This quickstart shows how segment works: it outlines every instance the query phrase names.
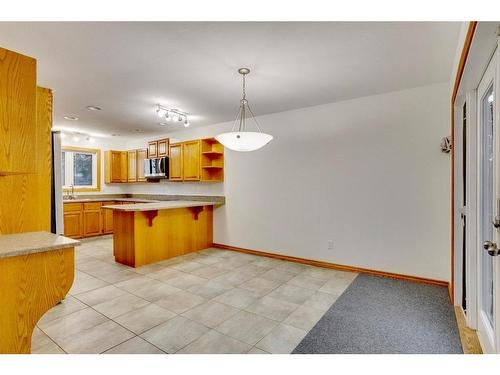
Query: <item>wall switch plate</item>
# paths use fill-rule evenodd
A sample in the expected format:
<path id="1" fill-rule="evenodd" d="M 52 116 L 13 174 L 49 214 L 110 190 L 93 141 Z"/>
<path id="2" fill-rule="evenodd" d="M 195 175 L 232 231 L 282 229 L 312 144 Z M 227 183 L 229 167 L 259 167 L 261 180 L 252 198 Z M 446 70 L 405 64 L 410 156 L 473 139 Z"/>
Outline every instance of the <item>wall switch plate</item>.
<path id="1" fill-rule="evenodd" d="M 333 250 L 334 244 L 333 245 L 333 240 L 328 240 L 328 250 Z"/>

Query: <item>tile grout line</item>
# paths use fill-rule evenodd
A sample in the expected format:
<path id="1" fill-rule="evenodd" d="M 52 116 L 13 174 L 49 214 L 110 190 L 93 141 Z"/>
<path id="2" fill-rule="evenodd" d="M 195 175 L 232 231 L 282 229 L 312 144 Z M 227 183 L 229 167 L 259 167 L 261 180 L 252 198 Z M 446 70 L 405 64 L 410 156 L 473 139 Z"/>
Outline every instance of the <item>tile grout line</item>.
<path id="1" fill-rule="evenodd" d="M 140 335 L 176 317 L 181 316 L 184 318 L 201 325 L 222 335 L 225 337 L 235 340 L 243 344 L 250 345 L 244 342 L 243 342 L 236 338 L 227 335 L 217 330 L 219 326 L 240 312 L 244 311 L 268 319 L 270 318 L 245 310 L 248 306 L 244 308 L 238 308 L 223 302 L 215 301 L 216 298 L 227 292 L 238 288 L 251 293 L 255 291 L 239 287 L 243 284 L 250 280 L 257 278 L 262 278 L 261 275 L 269 271 L 279 269 L 281 265 L 287 263 L 282 263 L 278 264 L 274 263 L 270 268 L 263 272 L 252 276 L 250 279 L 238 284 L 233 285 L 229 285 L 231 288 L 215 296 L 205 300 L 204 302 L 179 314 L 177 314 L 167 309 L 164 310 L 174 313 L 174 317 L 170 318 L 165 321 L 147 329 L 139 334 L 136 334 L 114 320 L 119 317 L 137 310 L 140 308 L 121 314 L 113 318 L 109 318 L 78 298 L 78 295 L 96 290 L 111 285 L 125 292 L 142 299 L 150 304 L 155 304 L 156 301 L 151 302 L 132 292 L 116 285 L 116 284 L 103 279 L 99 276 L 95 276 L 77 268 L 78 271 L 88 276 L 104 282 L 109 285 L 94 288 L 74 295 L 70 295 L 89 308 L 128 331 L 135 336 L 132 337 L 105 350 L 107 351 L 122 344 L 127 341 L 137 337 L 144 340 L 156 348 L 163 352 L 165 352 L 152 343 L 145 339 Z M 204 324 L 182 315 L 204 303 L 210 302 L 212 301 L 235 309 L 238 311 L 228 319 L 218 324 L 214 327 L 209 327 Z M 204 279 L 208 282 L 212 281 L 216 277 L 207 279 L 207 278 L 191 273 L 197 269 L 205 267 L 217 267 L 227 271 L 224 274 L 231 272 L 231 270 L 216 265 L 226 260 L 226 257 L 218 257 L 212 254 L 206 255 L 217 259 L 220 261 L 214 263 L 208 264 L 196 262 L 196 259 L 185 258 L 185 262 L 193 262 L 199 264 L 200 266 L 190 272 L 172 267 L 173 266 L 165 266 L 164 269 L 171 269 L 186 275 L 190 275 Z M 279 284 L 261 296 L 257 297 L 260 299 L 267 297 L 277 289 L 286 284 L 292 279 L 304 273 L 308 268 L 304 268 L 290 279 L 286 281 L 282 282 L 275 280 L 263 278 L 264 280 L 275 281 Z M 192 293 L 202 298 L 206 298 L 202 295 L 188 291 L 190 290 L 175 287 L 164 280 L 160 280 L 150 277 L 149 275 L 152 271 L 144 274 L 130 270 L 138 275 L 136 277 L 145 277 L 151 280 L 154 280 L 185 292 Z M 298 306 L 290 312 L 285 319 L 279 320 L 269 319 L 276 323 L 272 330 L 277 326 L 284 323 L 285 320 L 299 308 L 304 304 L 295 304 Z M 237 267 L 236 269 L 250 265 L 264 257 L 256 255 L 247 262 Z M 103 263 L 112 265 L 113 263 L 92 255 L 88 255 L 90 258 Z M 296 287 L 310 290 L 315 293 L 319 292 L 319 289 L 305 288 L 299 285 L 289 284 Z M 312 275 L 307 275 L 307 276 L 317 280 L 321 280 L 326 283 L 330 279 L 319 278 Z M 202 336 L 199 336 L 175 352 L 177 352 L 199 339 Z M 255 348 L 263 350 L 255 346 L 267 336 L 266 335 L 255 344 L 250 347 L 249 351 Z M 294 328 L 301 329 L 307 333 L 308 331 L 304 330 L 301 328 L 287 325 Z M 136 278 L 132 277 L 123 281 L 123 282 Z M 122 270 L 117 270 L 116 273 L 121 272 Z M 53 341 L 51 337 L 47 335 L 51 341 Z M 123 270 L 128 270 L 126 267 Z M 173 264 L 175 267 L 176 263 Z M 262 266 L 264 268 L 268 267 Z M 327 292 L 325 293 L 332 294 Z"/>

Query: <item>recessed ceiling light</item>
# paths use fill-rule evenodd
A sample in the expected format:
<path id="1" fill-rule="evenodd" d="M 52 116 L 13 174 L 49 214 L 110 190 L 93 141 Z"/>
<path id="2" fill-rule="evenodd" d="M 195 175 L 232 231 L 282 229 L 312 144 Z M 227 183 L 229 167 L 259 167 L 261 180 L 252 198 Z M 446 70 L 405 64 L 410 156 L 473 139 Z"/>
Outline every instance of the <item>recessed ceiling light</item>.
<path id="1" fill-rule="evenodd" d="M 92 111 L 98 111 L 102 110 L 102 108 L 98 106 L 92 105 L 90 105 L 86 107 L 87 110 Z"/>
<path id="2" fill-rule="evenodd" d="M 163 126 L 167 126 L 169 124 L 165 122 L 160 122 L 159 125 Z"/>
<path id="3" fill-rule="evenodd" d="M 64 119 L 72 121 L 76 121 L 80 119 L 79 118 L 75 116 L 64 116 Z"/>

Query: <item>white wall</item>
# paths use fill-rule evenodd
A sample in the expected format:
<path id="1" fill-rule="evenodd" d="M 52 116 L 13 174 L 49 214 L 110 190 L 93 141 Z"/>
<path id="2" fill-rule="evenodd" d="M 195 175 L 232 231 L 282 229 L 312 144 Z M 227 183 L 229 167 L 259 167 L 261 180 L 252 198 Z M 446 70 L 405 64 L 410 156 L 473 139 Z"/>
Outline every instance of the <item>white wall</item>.
<path id="1" fill-rule="evenodd" d="M 275 137 L 274 141 L 259 151 L 248 153 L 226 152 L 225 184 L 191 184 L 163 183 L 156 185 L 128 185 L 128 192 L 155 192 L 169 194 L 225 194 L 227 204 L 215 210 L 214 241 L 218 243 L 355 266 L 449 281 L 450 199 L 450 158 L 439 150 L 440 138 L 449 134 L 449 83 L 435 85 L 258 117 L 263 129 Z M 232 127 L 229 123 L 172 133 L 170 137 L 182 140 L 215 135 Z M 127 143 L 127 148 L 144 147 L 147 138 Z M 334 243 L 334 250 L 328 250 L 327 242 L 330 238 Z"/>

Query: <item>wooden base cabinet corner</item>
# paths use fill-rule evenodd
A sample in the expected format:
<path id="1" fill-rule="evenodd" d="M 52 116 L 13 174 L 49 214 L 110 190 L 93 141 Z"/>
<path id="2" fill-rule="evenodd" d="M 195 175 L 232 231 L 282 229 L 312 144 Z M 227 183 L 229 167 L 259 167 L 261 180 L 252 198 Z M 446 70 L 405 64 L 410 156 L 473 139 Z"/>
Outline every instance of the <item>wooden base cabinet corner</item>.
<path id="1" fill-rule="evenodd" d="M 5 258 L 0 258 L 0 307 L 1 311 L 0 318 L 0 354 L 27 354 L 31 352 L 31 345 L 32 335 L 35 325 L 42 316 L 65 297 L 72 285 L 74 277 L 74 247 L 59 250 Z"/>

